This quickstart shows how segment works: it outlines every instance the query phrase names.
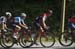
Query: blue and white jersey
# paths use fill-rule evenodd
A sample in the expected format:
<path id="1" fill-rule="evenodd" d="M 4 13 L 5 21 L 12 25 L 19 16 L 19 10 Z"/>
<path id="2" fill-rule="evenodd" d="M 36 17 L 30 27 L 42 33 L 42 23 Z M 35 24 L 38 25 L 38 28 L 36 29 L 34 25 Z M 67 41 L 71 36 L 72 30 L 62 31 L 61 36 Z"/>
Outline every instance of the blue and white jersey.
<path id="1" fill-rule="evenodd" d="M 14 18 L 14 23 L 20 23 L 21 21 L 21 17 L 19 16 L 15 17 Z"/>
<path id="2" fill-rule="evenodd" d="M 0 24 L 5 23 L 6 23 L 7 19 L 5 16 L 1 16 L 0 19 Z"/>
<path id="3" fill-rule="evenodd" d="M 24 23 L 24 20 L 19 16 L 15 17 L 14 18 L 14 23 Z"/>

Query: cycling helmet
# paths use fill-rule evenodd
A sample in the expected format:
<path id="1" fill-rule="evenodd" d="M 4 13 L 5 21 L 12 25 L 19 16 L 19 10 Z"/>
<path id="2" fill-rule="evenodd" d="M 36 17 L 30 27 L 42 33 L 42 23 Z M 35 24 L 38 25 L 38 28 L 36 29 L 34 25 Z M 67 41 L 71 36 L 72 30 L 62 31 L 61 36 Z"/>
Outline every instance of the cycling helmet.
<path id="1" fill-rule="evenodd" d="M 53 11 L 51 10 L 49 10 L 49 13 L 53 13 Z"/>
<path id="2" fill-rule="evenodd" d="M 21 13 L 21 16 L 26 17 L 27 16 L 26 13 Z"/>
<path id="3" fill-rule="evenodd" d="M 4 13 L 8 16 L 12 16 L 13 15 L 9 12 Z"/>

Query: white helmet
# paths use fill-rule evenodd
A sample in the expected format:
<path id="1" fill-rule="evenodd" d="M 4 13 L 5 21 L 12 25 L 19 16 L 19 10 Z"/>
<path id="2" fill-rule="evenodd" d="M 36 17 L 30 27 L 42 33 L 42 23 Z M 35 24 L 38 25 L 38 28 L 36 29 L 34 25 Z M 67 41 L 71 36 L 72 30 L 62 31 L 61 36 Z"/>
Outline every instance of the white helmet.
<path id="1" fill-rule="evenodd" d="M 21 13 L 21 17 L 22 16 L 26 17 L 27 16 L 26 13 Z"/>
<path id="2" fill-rule="evenodd" d="M 53 11 L 51 10 L 48 11 L 51 13 L 53 13 Z"/>
<path id="3" fill-rule="evenodd" d="M 11 16 L 13 15 L 9 12 L 4 13 L 9 16 Z"/>

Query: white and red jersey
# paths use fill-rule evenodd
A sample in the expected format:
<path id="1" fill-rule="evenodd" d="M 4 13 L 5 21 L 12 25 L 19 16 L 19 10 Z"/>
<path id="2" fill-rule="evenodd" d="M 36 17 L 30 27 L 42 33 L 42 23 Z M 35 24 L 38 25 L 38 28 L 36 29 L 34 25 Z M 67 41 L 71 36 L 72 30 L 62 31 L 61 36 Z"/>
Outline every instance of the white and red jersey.
<path id="1" fill-rule="evenodd" d="M 75 17 L 73 17 L 68 20 L 70 23 L 75 23 Z"/>
<path id="2" fill-rule="evenodd" d="M 50 15 L 48 13 L 44 13 L 42 14 L 41 15 L 41 16 L 45 16 L 48 17 Z"/>
<path id="3" fill-rule="evenodd" d="M 46 13 L 45 13 L 41 14 L 41 15 L 36 17 L 35 21 L 37 22 L 35 23 L 43 24 L 43 21 L 45 24 L 46 19 L 49 15 Z"/>
<path id="4" fill-rule="evenodd" d="M 5 23 L 6 23 L 7 19 L 5 16 L 1 16 L 0 19 L 0 24 Z"/>

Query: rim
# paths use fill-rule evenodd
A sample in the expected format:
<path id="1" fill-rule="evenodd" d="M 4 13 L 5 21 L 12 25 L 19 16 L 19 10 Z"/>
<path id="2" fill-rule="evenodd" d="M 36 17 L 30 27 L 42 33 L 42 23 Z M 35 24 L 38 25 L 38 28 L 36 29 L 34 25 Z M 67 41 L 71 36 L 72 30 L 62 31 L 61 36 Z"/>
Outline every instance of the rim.
<path id="1" fill-rule="evenodd" d="M 12 46 L 13 42 L 13 39 L 10 37 L 11 38 L 7 37 L 2 39 L 4 45 L 8 47 Z"/>
<path id="2" fill-rule="evenodd" d="M 48 35 L 47 38 L 43 37 L 41 37 L 41 44 L 46 47 L 50 47 L 54 44 L 54 40 L 53 37 Z"/>

